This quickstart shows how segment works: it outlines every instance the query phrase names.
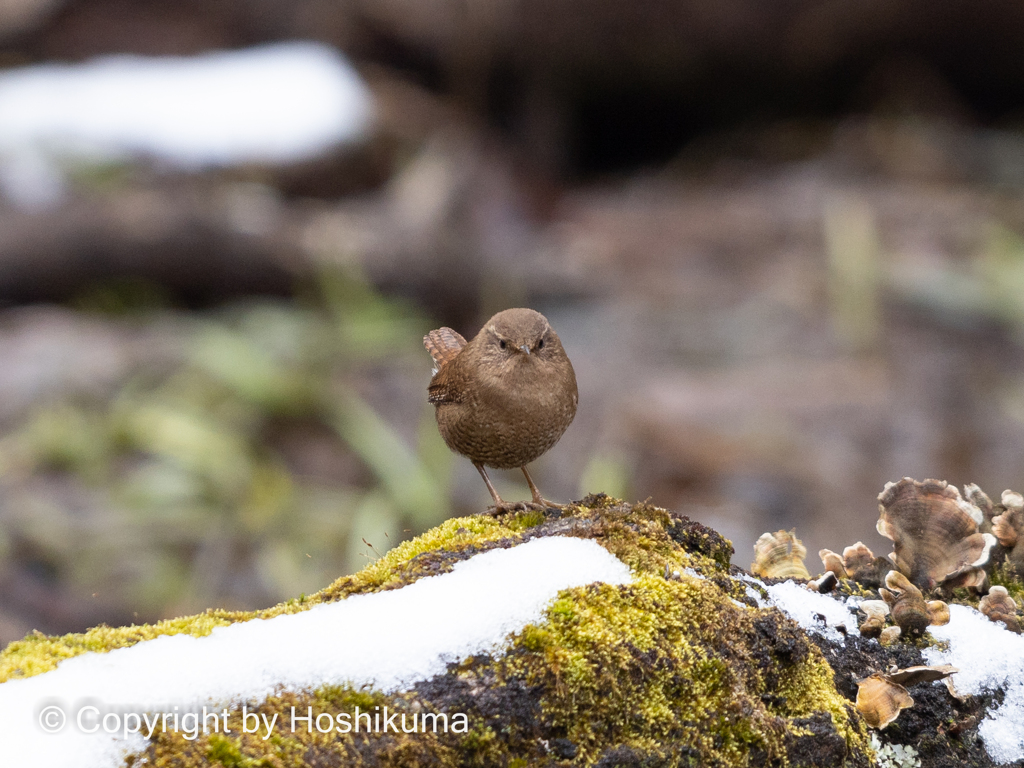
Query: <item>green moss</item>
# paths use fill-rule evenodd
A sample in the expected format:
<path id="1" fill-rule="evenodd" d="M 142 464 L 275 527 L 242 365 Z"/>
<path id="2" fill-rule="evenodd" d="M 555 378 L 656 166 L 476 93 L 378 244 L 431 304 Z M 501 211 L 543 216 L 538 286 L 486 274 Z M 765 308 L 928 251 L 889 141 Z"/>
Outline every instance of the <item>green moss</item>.
<path id="1" fill-rule="evenodd" d="M 502 540 L 515 540 L 544 523 L 544 512 L 528 511 L 503 520 L 484 515 L 450 519 L 416 538 L 400 544 L 356 574 L 340 578 L 320 592 L 258 611 L 238 612 L 215 610 L 145 625 L 116 628 L 101 626 L 86 632 L 50 637 L 37 633 L 10 644 L 0 655 L 0 681 L 36 675 L 54 669 L 59 661 L 87 652 L 104 652 L 163 635 L 186 634 L 205 637 L 216 626 L 301 611 L 318 604 L 343 599 L 349 595 L 401 587 L 422 577 L 447 572 L 458 559 L 477 553 Z M 588 498 L 567 513 L 588 525 L 578 533 L 601 539 L 605 546 L 634 569 L 655 572 L 693 567 L 702 572 L 722 569 L 721 559 L 684 551 L 671 538 L 672 517 L 667 511 L 648 505 L 631 506 L 602 495 Z M 704 538 L 718 535 L 705 528 Z M 593 507 L 586 504 L 595 499 Z"/>
<path id="2" fill-rule="evenodd" d="M 670 573 L 691 567 L 705 575 L 728 570 L 728 556 L 733 551 L 729 542 L 710 529 L 692 523 L 685 527 L 666 510 L 646 504 L 629 505 L 618 500 L 602 497 L 600 505 L 592 507 L 585 504 L 595 497 L 589 497 L 567 513 L 585 523 L 573 534 L 596 539 L 635 571 L 662 574 L 667 567 Z M 723 562 L 722 553 L 727 554 Z"/>
<path id="3" fill-rule="evenodd" d="M 460 761 L 462 765 L 479 766 L 483 767 L 502 764 L 507 752 L 506 748 L 492 728 L 486 727 L 478 727 L 473 729 L 460 742 L 458 750 L 461 755 Z"/>
<path id="4" fill-rule="evenodd" d="M 209 761 L 228 768 L 245 768 L 253 762 L 243 756 L 237 744 L 220 734 L 211 734 L 206 752 L 206 756 Z"/>
<path id="5" fill-rule="evenodd" d="M 860 597 L 866 599 L 880 599 L 878 591 L 876 588 L 865 586 L 850 578 L 839 579 L 836 587 L 833 592 L 844 597 Z"/>
<path id="6" fill-rule="evenodd" d="M 800 734 L 796 720 L 818 712 L 827 712 L 853 752 L 864 748 L 864 728 L 851 718 L 845 701 L 834 688 L 831 670 L 815 647 L 807 646 L 796 662 L 772 651 L 757 618 L 766 612 L 739 608 L 710 581 L 689 577 L 672 580 L 644 573 L 628 586 L 595 585 L 566 591 L 548 610 L 545 623 L 527 627 L 515 637 L 513 651 L 498 664 L 504 682 L 516 680 L 542 689 L 542 708 L 553 729 L 578 746 L 583 764 L 596 760 L 610 742 L 646 752 L 663 743 L 680 743 L 704 765 L 741 766 L 784 756 L 787 734 Z M 763 701 L 783 702 L 773 708 Z"/>
<path id="7" fill-rule="evenodd" d="M 833 681 L 833 671 L 817 647 L 811 646 L 809 656 L 804 663 L 781 668 L 783 673 L 777 691 L 782 703 L 777 708 L 778 712 L 792 719 L 805 718 L 819 711 L 828 713 L 836 730 L 847 742 L 851 749 L 864 749 L 866 733 L 860 719 L 854 715 L 850 704 L 835 688 Z"/>
<path id="8" fill-rule="evenodd" d="M 505 523 L 487 515 L 450 519 L 420 536 L 400 544 L 353 576 L 342 577 L 325 589 L 309 598 L 311 604 L 334 601 L 352 594 L 378 591 L 403 586 L 422 577 L 448 571 L 461 553 L 473 554 L 498 540 L 519 538 Z"/>
<path id="9" fill-rule="evenodd" d="M 545 521 L 546 517 L 545 512 L 538 510 L 531 510 L 515 515 L 507 524 L 509 529 L 515 531 L 522 531 L 539 525 Z"/>

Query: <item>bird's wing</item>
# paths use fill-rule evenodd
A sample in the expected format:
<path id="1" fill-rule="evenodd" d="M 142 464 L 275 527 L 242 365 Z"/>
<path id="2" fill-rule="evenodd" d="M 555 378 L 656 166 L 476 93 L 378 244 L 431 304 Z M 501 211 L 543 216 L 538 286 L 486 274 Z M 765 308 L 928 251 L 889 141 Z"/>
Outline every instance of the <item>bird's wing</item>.
<path id="1" fill-rule="evenodd" d="M 437 405 L 445 403 L 457 403 L 462 401 L 462 392 L 461 388 L 450 384 L 446 375 L 446 369 L 443 368 L 435 374 L 428 388 L 428 401 L 430 404 Z"/>
<path id="2" fill-rule="evenodd" d="M 424 337 L 423 342 L 435 363 L 437 370 L 441 369 L 452 359 L 456 356 L 467 343 L 464 337 L 447 326 L 431 331 Z"/>
<path id="3" fill-rule="evenodd" d="M 428 402 L 434 404 L 462 402 L 462 390 L 451 381 L 449 364 L 456 358 L 467 342 L 458 332 L 446 327 L 430 331 L 424 338 L 424 344 L 435 363 L 434 374 L 428 389 Z"/>

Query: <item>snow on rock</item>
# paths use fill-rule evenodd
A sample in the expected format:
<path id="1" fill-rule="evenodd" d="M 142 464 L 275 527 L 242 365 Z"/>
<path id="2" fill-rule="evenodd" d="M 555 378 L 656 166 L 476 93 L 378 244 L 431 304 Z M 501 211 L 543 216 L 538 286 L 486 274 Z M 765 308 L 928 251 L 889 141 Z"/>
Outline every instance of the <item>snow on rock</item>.
<path id="1" fill-rule="evenodd" d="M 973 608 L 950 603 L 950 621 L 946 625 L 929 627 L 930 634 L 947 644 L 948 648 L 929 647 L 922 652 L 929 664 L 951 664 L 960 670 L 951 680 L 960 694 L 973 695 L 1000 690 L 1006 691 L 1003 703 L 993 708 L 979 726 L 979 734 L 990 757 L 999 765 L 1024 759 L 1024 636 L 1011 633 L 1002 624 L 993 622 Z"/>
<path id="2" fill-rule="evenodd" d="M 316 606 L 305 612 L 217 628 L 207 637 L 165 636 L 106 653 L 91 653 L 65 660 L 56 670 L 34 677 L 0 684 L 0 736 L 4 765 L 97 768 L 120 765 L 124 752 L 142 749 L 142 736 L 129 734 L 82 733 L 77 721 L 82 712 L 86 729 L 96 723 L 96 712 L 81 709 L 89 704 L 102 713 L 129 713 L 180 712 L 261 700 L 277 688 L 299 689 L 346 683 L 393 691 L 444 672 L 448 662 L 500 648 L 507 635 L 540 618 L 545 607 L 563 589 L 599 581 L 621 585 L 631 580 L 628 567 L 592 540 L 563 537 L 540 538 L 509 549 L 494 549 L 455 565 L 451 573 L 421 579 L 401 589 L 350 597 L 344 601 Z"/>
<path id="3" fill-rule="evenodd" d="M 363 137 L 371 124 L 373 105 L 368 89 L 342 55 L 328 46 L 307 42 L 290 42 L 182 58 L 117 55 L 75 65 L 43 64 L 0 72 L 0 182 L 8 194 L 27 203 L 54 193 L 61 186 L 48 157 L 100 161 L 144 155 L 183 169 L 248 162 L 289 162 L 311 157 L 330 147 Z"/>
<path id="4" fill-rule="evenodd" d="M 784 613 L 799 623 L 805 630 L 821 635 L 834 642 L 845 645 L 844 637 L 835 627 L 840 625 L 845 626 L 847 635 L 860 635 L 856 617 L 846 605 L 832 597 L 809 590 L 803 585 L 792 581 L 787 581 L 767 587 L 770 601 Z"/>
<path id="5" fill-rule="evenodd" d="M 830 596 L 821 594 L 791 580 L 769 586 L 754 577 L 743 574 L 739 577 L 752 584 L 756 584 L 765 589 L 768 595 L 768 601 L 764 600 L 756 590 L 747 585 L 747 594 L 762 608 L 773 605 L 799 624 L 804 630 L 815 633 L 841 645 L 845 644 L 843 634 L 834 627 L 843 625 L 848 635 L 860 635 L 856 615 L 851 609 L 856 609 L 855 601 L 851 601 L 848 605 Z"/>

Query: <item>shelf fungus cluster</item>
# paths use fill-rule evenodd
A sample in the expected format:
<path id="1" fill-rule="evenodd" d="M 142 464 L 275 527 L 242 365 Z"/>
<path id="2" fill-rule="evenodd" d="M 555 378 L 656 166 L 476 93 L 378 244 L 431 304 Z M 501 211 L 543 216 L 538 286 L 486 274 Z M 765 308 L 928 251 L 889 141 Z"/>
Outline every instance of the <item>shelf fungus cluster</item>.
<path id="1" fill-rule="evenodd" d="M 825 571 L 813 581 L 804 564 L 806 549 L 792 530 L 764 534 L 757 540 L 751 572 L 765 579 L 791 578 L 806 581 L 809 589 L 828 593 L 845 579 L 857 583 L 853 593 L 877 590 L 879 599 L 861 601 L 858 609 L 865 615 L 859 631 L 888 645 L 898 639 L 915 640 L 929 627 L 947 623 L 950 609 L 942 600 L 927 600 L 925 596 L 949 598 L 955 589 L 966 589 L 974 595 L 985 595 L 978 609 L 1015 632 L 1022 631 L 1016 603 L 1004 587 L 990 587 L 990 578 L 996 567 L 1004 567 L 1010 576 L 1024 574 L 1024 495 L 1005 490 L 996 504 L 978 485 L 965 485 L 963 494 L 954 486 L 942 480 L 905 478 L 887 484 L 878 496 L 879 512 L 877 531 L 893 542 L 893 551 L 886 557 L 876 556 L 861 540 L 838 553 L 825 548 L 818 551 Z"/>
<path id="2" fill-rule="evenodd" d="M 823 548 L 818 553 L 824 569 L 822 575 L 812 580 L 804 564 L 805 548 L 792 532 L 765 533 L 757 541 L 752 572 L 764 578 L 802 580 L 808 589 L 824 592 L 835 590 L 860 612 L 859 634 L 886 646 L 898 642 L 919 643 L 929 628 L 950 622 L 949 600 L 976 606 L 981 613 L 1015 633 L 1022 633 L 1022 619 L 1014 595 L 1021 596 L 1024 569 L 1024 494 L 1005 490 L 996 504 L 978 485 L 966 485 L 962 491 L 942 480 L 905 478 L 886 484 L 878 498 L 877 532 L 893 542 L 887 557 L 876 556 L 861 540 L 839 552 Z M 951 667 L 917 667 L 874 673 L 858 681 L 856 707 L 870 727 L 883 729 L 915 702 L 907 690 L 912 684 L 943 679 L 954 697 L 959 698 L 948 677 L 956 670 Z"/>
<path id="3" fill-rule="evenodd" d="M 887 484 L 878 498 L 880 516 L 876 527 L 879 533 L 895 542 L 891 557 L 897 570 L 908 578 L 915 587 L 927 590 L 937 587 L 947 591 L 957 587 L 984 588 L 987 579 L 985 568 L 996 540 L 995 535 L 979 530 L 986 521 L 982 509 L 963 497 L 956 487 L 939 480 L 915 481 L 909 477 L 896 482 Z"/>
<path id="4" fill-rule="evenodd" d="M 901 573 L 892 569 L 885 578 L 886 587 L 880 588 L 881 600 L 865 600 L 858 605 L 858 609 L 865 617 L 858 630 L 864 637 L 877 638 L 885 646 L 900 638 L 913 639 L 920 636 L 928 626 L 938 626 L 948 623 L 950 615 L 948 605 L 940 600 L 925 601 L 922 593 Z M 888 626 L 887 621 L 890 617 L 894 623 Z"/>
<path id="5" fill-rule="evenodd" d="M 887 673 L 875 673 L 857 682 L 858 692 L 855 706 L 870 727 L 882 729 L 894 721 L 902 710 L 913 706 L 914 701 L 906 688 L 915 684 L 945 679 L 958 670 L 948 664 L 938 666 L 916 666 L 903 669 L 893 669 Z"/>
<path id="6" fill-rule="evenodd" d="M 917 587 L 926 590 L 934 588 L 948 595 L 954 588 L 965 587 L 983 596 L 978 607 L 981 612 L 1015 632 L 1022 631 L 1016 603 L 1003 586 L 989 586 L 989 577 L 998 567 L 1005 567 L 1009 575 L 1019 577 L 1024 571 L 1024 496 L 1012 490 L 1004 490 L 997 505 L 977 484 L 966 485 L 962 497 L 955 486 L 939 480 L 917 481 L 905 478 L 896 483 L 888 483 L 879 497 L 878 531 L 894 541 L 894 551 L 890 556 L 898 571 Z"/>

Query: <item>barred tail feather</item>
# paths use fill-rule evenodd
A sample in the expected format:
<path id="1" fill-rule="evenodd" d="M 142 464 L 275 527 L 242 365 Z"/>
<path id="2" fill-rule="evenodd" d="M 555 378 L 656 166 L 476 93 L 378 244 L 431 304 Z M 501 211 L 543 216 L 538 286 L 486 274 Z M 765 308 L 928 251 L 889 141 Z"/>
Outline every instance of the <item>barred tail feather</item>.
<path id="1" fill-rule="evenodd" d="M 464 337 L 447 326 L 431 331 L 424 337 L 423 342 L 425 347 L 434 361 L 436 367 L 440 368 L 456 356 L 467 343 Z"/>

